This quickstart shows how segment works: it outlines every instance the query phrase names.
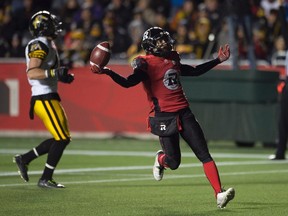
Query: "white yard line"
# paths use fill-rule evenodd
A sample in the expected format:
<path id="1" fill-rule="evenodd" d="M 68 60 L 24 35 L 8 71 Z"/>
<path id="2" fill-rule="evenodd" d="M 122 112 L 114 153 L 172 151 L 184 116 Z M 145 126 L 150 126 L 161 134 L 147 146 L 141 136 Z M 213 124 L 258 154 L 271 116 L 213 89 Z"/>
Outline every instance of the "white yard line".
<path id="1" fill-rule="evenodd" d="M 156 152 L 148 152 L 138 151 L 140 152 L 134 151 L 106 151 L 78 150 L 65 150 L 64 154 L 67 155 L 77 155 L 98 156 L 131 156 L 138 157 L 136 156 L 150 157 L 154 157 Z M 249 154 L 245 153 L 241 154 L 229 153 L 212 153 L 212 156 L 216 158 L 216 157 L 227 158 L 248 158 L 263 159 L 267 159 L 269 155 L 263 154 Z M 0 149 L 0 154 L 17 154 L 28 151 L 27 149 Z M 182 157 L 195 157 L 194 153 L 190 152 L 182 152 Z"/>
<path id="2" fill-rule="evenodd" d="M 251 175 L 270 174 L 277 174 L 288 173 L 288 170 L 268 170 L 264 171 L 260 171 L 240 172 L 235 172 L 225 173 L 221 173 L 221 176 L 233 176 L 238 175 L 236 176 L 243 175 Z M 152 176 L 152 174 L 151 173 L 151 177 L 139 178 L 129 178 L 115 179 L 97 180 L 85 181 L 85 183 L 101 183 L 118 182 L 137 181 L 141 181 L 148 180 L 155 181 Z M 194 178 L 205 177 L 205 175 L 203 174 L 196 174 L 192 175 L 167 175 L 166 174 L 165 179 L 177 179 L 190 178 Z M 83 181 L 75 181 L 73 182 L 66 183 L 70 184 L 83 184 Z"/>
<path id="3" fill-rule="evenodd" d="M 266 160 L 239 161 L 220 162 L 216 162 L 218 166 L 232 166 L 255 165 L 264 165 L 283 164 L 287 164 L 288 160 L 278 161 L 271 161 L 267 159 L 267 155 L 263 154 L 242 154 L 220 153 L 213 154 L 213 158 L 239 158 L 262 159 Z M 59 169 L 55 170 L 55 173 L 62 174 L 70 174 L 92 172 L 106 172 L 134 170 L 148 170 L 152 169 L 152 160 L 151 165 L 147 166 L 126 166 L 104 167 L 83 168 L 73 169 Z M 78 155 L 101 156 L 135 156 L 154 157 L 156 152 L 141 152 L 119 151 L 96 151 L 70 150 L 66 150 L 65 153 L 67 155 Z M 123 178 L 109 179 L 86 181 L 66 182 L 66 184 L 99 183 L 135 181 L 153 180 L 152 174 L 144 178 L 143 175 L 138 175 L 136 174 L 132 176 L 142 176 L 138 178 Z M 221 173 L 221 177 L 223 175 L 242 175 L 261 174 L 284 173 L 288 172 L 288 170 L 265 170 L 263 171 L 235 172 L 225 173 Z M 203 177 L 204 175 L 196 174 L 198 175 L 169 175 L 165 176 L 165 179 L 190 178 Z M 27 151 L 28 150 L 22 149 L 1 149 L 0 154 L 14 154 Z M 15 171 L 5 172 L 0 172 L 0 177 L 18 176 L 15 165 Z M 191 164 L 181 164 L 180 168 L 201 167 L 203 165 L 199 162 Z M 0 184 L 0 187 L 12 186 L 29 185 L 35 185 L 35 183 L 25 183 L 23 184 Z M 29 171 L 29 175 L 39 175 L 42 173 L 42 169 L 38 171 Z M 195 157 L 194 153 L 182 153 L 182 157 Z M 120 177 L 121 174 L 116 174 L 114 175 Z"/>
<path id="4" fill-rule="evenodd" d="M 90 183 L 94 184 L 101 183 L 122 182 L 141 181 L 155 181 L 152 176 L 152 173 L 150 177 L 132 178 L 124 178 L 108 179 L 96 180 L 84 181 L 80 181 L 62 182 L 66 185 L 73 184 L 85 184 Z M 239 172 L 231 172 L 221 173 L 221 176 L 229 176 L 250 175 L 254 175 L 273 174 L 277 174 L 288 173 L 287 169 L 283 170 L 267 170 L 259 171 Z M 195 178 L 204 177 L 204 174 L 197 174 L 193 175 L 169 175 L 165 176 L 165 179 L 176 179 Z M 7 187 L 26 186 L 35 186 L 35 183 L 23 183 L 21 184 L 0 184 L 0 187 Z"/>
<path id="5" fill-rule="evenodd" d="M 55 173 L 62 174 L 82 173 L 89 172 L 102 172 L 117 171 L 138 170 L 147 170 L 152 169 L 152 165 L 150 166 L 131 166 L 111 167 L 104 167 L 88 168 L 68 169 L 61 169 L 55 170 Z M 287 164 L 288 160 L 278 161 L 272 161 L 266 160 L 268 161 L 242 161 L 222 162 L 217 162 L 217 166 L 232 166 L 251 165 L 256 165 L 279 164 Z M 198 162 L 194 164 L 182 164 L 181 163 L 180 168 L 201 167 L 202 167 L 202 163 Z M 0 172 L 0 177 L 3 176 L 16 176 L 19 174 L 18 173 L 14 171 L 12 172 Z M 42 173 L 44 171 L 40 170 L 38 171 L 29 171 L 29 175 L 38 175 Z"/>

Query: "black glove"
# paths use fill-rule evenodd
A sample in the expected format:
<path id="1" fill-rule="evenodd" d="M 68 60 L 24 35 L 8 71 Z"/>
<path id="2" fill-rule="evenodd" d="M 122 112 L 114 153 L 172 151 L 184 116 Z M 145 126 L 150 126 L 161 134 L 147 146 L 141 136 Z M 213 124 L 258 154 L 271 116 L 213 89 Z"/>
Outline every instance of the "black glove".
<path id="1" fill-rule="evenodd" d="M 74 74 L 69 74 L 68 72 L 68 68 L 64 67 L 60 67 L 60 68 L 55 69 L 55 73 L 58 74 L 57 77 L 58 80 L 64 83 L 68 83 L 69 84 L 73 82 L 74 80 Z"/>
<path id="2" fill-rule="evenodd" d="M 58 67 L 60 68 L 52 69 L 51 69 L 47 71 L 47 75 L 45 76 L 50 77 L 56 77 L 57 79 L 58 80 L 64 83 L 69 83 L 73 82 L 74 78 L 74 74 L 69 74 L 68 71 L 69 69 L 66 67 Z"/>

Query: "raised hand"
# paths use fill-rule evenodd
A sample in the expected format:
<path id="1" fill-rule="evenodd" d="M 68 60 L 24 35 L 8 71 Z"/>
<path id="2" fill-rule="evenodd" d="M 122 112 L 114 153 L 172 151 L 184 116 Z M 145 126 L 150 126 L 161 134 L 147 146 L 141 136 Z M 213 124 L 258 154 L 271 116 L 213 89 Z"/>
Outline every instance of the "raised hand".
<path id="1" fill-rule="evenodd" d="M 227 43 L 224 47 L 224 49 L 221 45 L 218 52 L 218 59 L 221 61 L 219 62 L 223 62 L 227 60 L 228 58 L 229 60 L 230 54 L 230 48 L 228 44 Z"/>

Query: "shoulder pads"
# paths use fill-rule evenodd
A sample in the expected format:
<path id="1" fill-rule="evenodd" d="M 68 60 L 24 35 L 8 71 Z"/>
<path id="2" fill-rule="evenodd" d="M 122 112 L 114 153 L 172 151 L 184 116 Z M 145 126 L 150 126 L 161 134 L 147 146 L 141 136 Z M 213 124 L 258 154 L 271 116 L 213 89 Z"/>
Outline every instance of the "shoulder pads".
<path id="1" fill-rule="evenodd" d="M 43 59 L 48 55 L 49 49 L 46 44 L 40 41 L 40 40 L 36 40 L 32 42 L 28 45 L 28 52 L 29 58 L 38 58 Z"/>
<path id="2" fill-rule="evenodd" d="M 133 60 L 131 64 L 132 68 L 135 69 L 139 69 L 145 71 L 147 70 L 148 66 L 147 61 L 142 57 L 138 57 L 134 59 Z"/>

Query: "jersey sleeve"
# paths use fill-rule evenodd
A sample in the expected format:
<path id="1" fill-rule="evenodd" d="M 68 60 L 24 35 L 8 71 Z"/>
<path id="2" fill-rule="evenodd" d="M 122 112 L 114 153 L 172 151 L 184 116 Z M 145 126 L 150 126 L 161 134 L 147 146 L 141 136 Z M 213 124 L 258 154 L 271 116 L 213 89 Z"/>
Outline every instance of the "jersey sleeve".
<path id="1" fill-rule="evenodd" d="M 123 87 L 127 88 L 132 87 L 138 84 L 142 81 L 147 79 L 148 78 L 147 75 L 146 70 L 147 72 L 148 65 L 145 59 L 141 57 L 136 57 L 131 63 L 131 65 L 133 69 L 133 73 L 126 78 L 111 70 L 109 70 L 106 74 L 111 77 L 113 81 Z"/>
<path id="2" fill-rule="evenodd" d="M 43 60 L 48 54 L 49 50 L 49 49 L 43 42 L 39 41 L 36 41 L 32 42 L 32 43 L 28 45 L 28 54 L 29 58 L 38 58 Z"/>
<path id="3" fill-rule="evenodd" d="M 147 79 L 147 77 L 146 73 L 143 73 L 142 71 L 135 69 L 133 73 L 126 78 L 122 76 L 111 70 L 109 70 L 106 74 L 111 77 L 113 81 L 123 87 L 127 88 L 132 87 L 138 84 L 142 81 L 146 79 Z"/>
<path id="4" fill-rule="evenodd" d="M 181 72 L 181 76 L 199 76 L 209 71 L 221 62 L 220 61 L 217 57 L 216 59 L 212 60 L 196 66 L 195 67 L 190 65 L 182 64 L 181 64 L 180 68 Z"/>
<path id="5" fill-rule="evenodd" d="M 145 71 L 146 73 L 148 66 L 148 65 L 147 61 L 143 58 L 139 56 L 140 57 L 137 57 L 134 59 L 133 60 L 131 64 L 131 65 L 133 69 L 133 70 L 140 71 L 138 70 Z"/>
<path id="6" fill-rule="evenodd" d="M 169 57 L 168 56 L 169 59 L 174 61 L 180 64 L 181 59 L 179 53 L 176 51 L 171 51 Z"/>

